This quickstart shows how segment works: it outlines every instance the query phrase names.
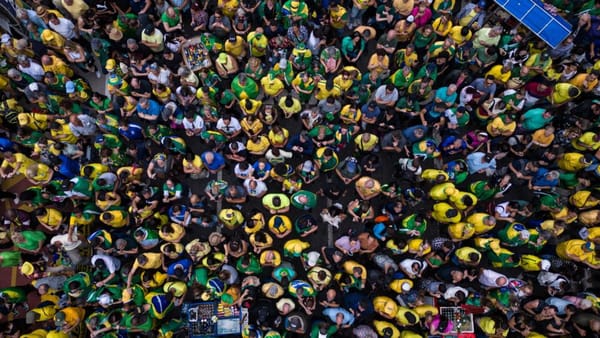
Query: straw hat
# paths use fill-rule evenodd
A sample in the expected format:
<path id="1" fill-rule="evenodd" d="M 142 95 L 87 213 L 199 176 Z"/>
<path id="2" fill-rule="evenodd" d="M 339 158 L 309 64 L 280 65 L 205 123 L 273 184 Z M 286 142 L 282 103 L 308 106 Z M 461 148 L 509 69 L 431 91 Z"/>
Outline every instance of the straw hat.
<path id="1" fill-rule="evenodd" d="M 123 34 L 122 31 L 115 27 L 111 27 L 110 31 L 108 35 L 109 39 L 110 39 L 114 41 L 119 41 L 123 38 Z"/>
<path id="2" fill-rule="evenodd" d="M 41 5 L 36 8 L 36 13 L 39 17 L 43 17 L 47 15 L 48 14 L 48 10 L 46 6 Z"/>
<path id="3" fill-rule="evenodd" d="M 272 299 L 277 299 L 281 297 L 284 293 L 285 292 L 283 288 L 278 284 L 274 282 L 264 283 L 261 290 L 266 297 Z"/>
<path id="4" fill-rule="evenodd" d="M 223 241 L 224 237 L 221 233 L 215 232 L 214 232 L 210 234 L 208 240 L 210 245 L 213 246 L 217 246 Z"/>

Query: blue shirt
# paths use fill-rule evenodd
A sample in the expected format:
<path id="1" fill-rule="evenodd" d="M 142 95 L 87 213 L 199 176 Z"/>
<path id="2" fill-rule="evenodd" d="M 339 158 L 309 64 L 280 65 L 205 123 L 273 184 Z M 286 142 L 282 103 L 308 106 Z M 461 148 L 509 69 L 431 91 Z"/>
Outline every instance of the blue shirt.
<path id="1" fill-rule="evenodd" d="M 436 92 L 435 97 L 440 99 L 441 100 L 445 103 L 453 103 L 455 102 L 457 97 L 457 93 L 455 91 L 452 95 L 448 96 L 447 93 L 448 87 L 440 87 Z"/>
<path id="2" fill-rule="evenodd" d="M 14 145 L 15 145 L 10 139 L 2 137 L 0 137 L 0 151 L 4 152 L 7 151 L 14 151 Z"/>
<path id="3" fill-rule="evenodd" d="M 193 263 L 190 259 L 186 258 L 177 261 L 169 265 L 167 270 L 167 274 L 171 276 L 175 276 L 175 270 L 176 266 L 181 266 L 186 274 L 186 276 L 188 272 Z"/>
<path id="4" fill-rule="evenodd" d="M 532 183 L 533 186 L 546 187 L 554 187 L 558 186 L 559 182 L 559 179 L 549 179 L 547 176 L 548 172 L 549 173 L 548 169 L 544 168 L 539 168 L 539 169 L 536 173 L 535 177 L 533 178 Z"/>
<path id="5" fill-rule="evenodd" d="M 423 139 L 428 131 L 428 127 L 421 125 L 417 125 L 406 128 L 402 132 L 408 143 L 408 144 L 412 144 Z M 414 133 L 416 129 L 420 129 L 423 130 L 423 136 L 419 138 L 416 137 Z"/>
<path id="6" fill-rule="evenodd" d="M 328 308 L 323 311 L 323 315 L 327 317 L 334 323 L 336 323 L 336 317 L 338 313 L 342 313 L 344 315 L 344 319 L 343 319 L 341 324 L 344 325 L 351 325 L 354 323 L 355 317 L 347 310 L 343 308 L 339 307 L 335 308 Z"/>
<path id="7" fill-rule="evenodd" d="M 144 139 L 143 131 L 141 127 L 139 125 L 135 124 L 128 124 L 128 126 L 127 131 L 120 127 L 119 130 L 119 135 L 123 136 L 129 140 L 140 140 Z"/>
<path id="8" fill-rule="evenodd" d="M 260 161 L 256 161 L 252 166 L 254 170 L 254 176 L 257 178 L 261 178 L 270 174 L 270 171 L 272 167 L 270 163 L 266 162 L 265 161 L 265 165 L 264 169 L 260 169 L 259 166 Z"/>
<path id="9" fill-rule="evenodd" d="M 375 106 L 373 110 L 370 110 L 369 107 L 369 103 L 365 103 L 361 108 L 362 115 L 368 118 L 378 118 L 381 113 L 381 111 L 379 107 L 377 106 Z"/>
<path id="10" fill-rule="evenodd" d="M 201 154 L 201 158 L 204 165 L 210 170 L 216 170 L 218 169 L 225 164 L 225 160 L 223 156 L 219 153 L 215 152 L 210 152 L 214 155 L 214 159 L 212 163 L 208 164 L 206 160 L 206 156 L 207 152 Z"/>
<path id="11" fill-rule="evenodd" d="M 71 179 L 79 175 L 80 169 L 79 162 L 70 158 L 62 154 L 58 156 L 61 162 L 57 171 L 58 177 L 59 178 Z"/>
<path id="12" fill-rule="evenodd" d="M 185 205 L 180 205 L 180 209 L 179 213 L 175 214 L 173 210 L 173 206 L 169 208 L 168 213 L 169 217 L 173 220 L 176 220 L 180 222 L 183 222 L 185 218 L 185 215 L 187 208 Z"/>
<path id="13" fill-rule="evenodd" d="M 295 134 L 297 135 L 292 136 L 289 141 L 286 145 L 286 150 L 291 151 L 294 146 L 298 146 L 303 148 L 303 149 L 302 153 L 308 155 L 312 156 L 314 152 L 314 145 L 313 141 L 309 138 L 304 142 L 303 143 L 300 139 L 300 134 Z"/>
<path id="14" fill-rule="evenodd" d="M 451 155 L 459 153 L 466 149 L 467 149 L 467 145 L 465 141 L 456 137 L 457 136 L 451 135 L 444 139 L 440 145 L 440 149 L 441 148 L 443 153 L 446 154 Z M 447 150 L 443 149 L 453 144 L 457 140 L 461 140 L 460 146 L 457 148 Z"/>
<path id="15" fill-rule="evenodd" d="M 142 114 L 155 116 L 159 116 L 161 111 L 161 106 L 155 101 L 151 99 L 147 99 L 149 104 L 147 109 L 145 109 L 138 103 L 136 107 L 137 112 Z"/>
<path id="16" fill-rule="evenodd" d="M 472 153 L 467 156 L 466 161 L 469 172 L 471 174 L 475 173 L 481 170 L 492 169 L 496 169 L 496 162 L 494 158 L 489 162 L 483 162 L 484 156 L 485 158 L 485 153 L 479 152 L 475 152 L 477 153 Z"/>

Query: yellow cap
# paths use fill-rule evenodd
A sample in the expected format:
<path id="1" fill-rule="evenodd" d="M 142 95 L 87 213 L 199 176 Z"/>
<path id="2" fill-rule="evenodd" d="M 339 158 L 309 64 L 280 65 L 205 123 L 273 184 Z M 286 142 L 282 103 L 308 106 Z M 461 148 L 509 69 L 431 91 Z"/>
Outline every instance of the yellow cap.
<path id="1" fill-rule="evenodd" d="M 32 275 L 35 271 L 35 269 L 32 263 L 25 261 L 21 267 L 21 273 L 24 275 L 28 276 Z"/>
<path id="2" fill-rule="evenodd" d="M 105 69 L 108 70 L 113 70 L 116 66 L 116 61 L 113 59 L 108 59 L 106 62 Z"/>

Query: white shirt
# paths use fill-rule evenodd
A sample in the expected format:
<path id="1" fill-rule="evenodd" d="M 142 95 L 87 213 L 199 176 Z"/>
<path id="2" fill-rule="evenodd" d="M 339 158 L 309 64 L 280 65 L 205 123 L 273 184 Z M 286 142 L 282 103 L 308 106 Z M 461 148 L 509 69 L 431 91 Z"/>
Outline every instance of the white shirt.
<path id="1" fill-rule="evenodd" d="M 224 264 L 221 268 L 222 271 L 228 271 L 230 274 L 230 276 L 228 280 L 226 281 L 227 285 L 233 285 L 237 283 L 239 274 L 237 270 L 232 266 L 231 265 Z"/>
<path id="2" fill-rule="evenodd" d="M 272 149 L 269 149 L 265 155 L 265 157 L 269 163 L 274 164 L 281 163 L 285 162 L 286 159 L 289 159 L 293 157 L 293 153 L 280 149 L 280 153 L 279 156 L 275 156 L 272 151 Z"/>
<path id="3" fill-rule="evenodd" d="M 171 72 L 167 69 L 161 68 L 160 69 L 158 74 L 154 74 L 153 72 L 149 72 L 147 76 L 147 77 L 149 81 L 158 83 L 162 84 L 166 86 L 169 86 L 169 80 Z"/>
<path id="4" fill-rule="evenodd" d="M 498 204 L 495 208 L 495 212 L 498 213 L 499 216 L 503 218 L 509 217 L 512 215 L 508 212 L 507 211 L 507 207 L 509 203 L 509 201 Z"/>
<path id="5" fill-rule="evenodd" d="M 22 72 L 30 76 L 35 80 L 40 82 L 43 78 L 45 74 L 43 67 L 39 64 L 31 60 L 29 61 L 30 65 L 27 67 L 23 67 L 23 66 L 19 64 L 18 69 Z"/>
<path id="6" fill-rule="evenodd" d="M 117 175 L 111 172 L 105 172 L 107 173 L 103 173 L 97 177 L 97 181 L 99 179 L 104 179 L 105 181 L 108 186 L 113 185 L 114 185 L 118 178 Z"/>
<path id="7" fill-rule="evenodd" d="M 61 243 L 64 250 L 69 251 L 75 250 L 80 246 L 82 242 L 78 238 L 77 234 L 77 230 L 75 230 L 72 235 L 70 239 L 69 238 L 68 234 L 58 235 L 55 236 L 51 238 L 50 244 L 54 245 L 55 243 L 59 242 Z"/>
<path id="8" fill-rule="evenodd" d="M 469 294 L 469 291 L 466 289 L 459 286 L 452 286 L 448 288 L 444 294 L 444 299 L 448 300 L 456 297 L 457 292 L 462 291 L 466 298 Z"/>
<path id="9" fill-rule="evenodd" d="M 375 98 L 379 100 L 383 101 L 386 103 L 395 103 L 398 99 L 398 90 L 394 88 L 394 90 L 390 93 L 387 92 L 387 85 L 381 85 L 376 91 L 374 97 Z"/>
<path id="10" fill-rule="evenodd" d="M 201 116 L 197 115 L 196 115 L 193 121 L 190 121 L 186 118 L 183 119 L 183 125 L 186 130 L 195 130 L 197 129 L 204 130 L 204 122 Z"/>
<path id="11" fill-rule="evenodd" d="M 254 180 L 256 182 L 256 186 L 253 190 L 250 186 L 250 181 L 251 183 L 252 179 L 246 179 L 243 184 L 249 196 L 255 197 L 267 192 L 267 188 L 266 184 L 262 181 L 256 180 Z"/>
<path id="12" fill-rule="evenodd" d="M 75 28 L 75 26 L 72 21 L 69 20 L 64 18 L 58 18 L 59 23 L 58 24 L 54 24 L 51 22 L 48 23 L 49 27 L 56 32 L 68 40 L 72 39 L 77 38 L 77 34 Z"/>
<path id="13" fill-rule="evenodd" d="M 231 135 L 238 131 L 242 129 L 238 119 L 234 117 L 230 117 L 230 122 L 227 126 L 224 122 L 223 118 L 220 118 L 217 123 L 216 128 L 217 129 L 221 131 L 226 135 Z"/>
<path id="14" fill-rule="evenodd" d="M 243 177 L 250 178 L 254 170 L 252 166 L 250 166 L 250 164 L 246 170 L 242 170 L 240 167 L 240 163 L 238 163 L 234 168 L 234 174 L 237 176 Z"/>
<path id="15" fill-rule="evenodd" d="M 459 100 L 460 106 L 464 106 L 472 100 L 473 100 L 473 94 L 471 94 L 467 93 L 467 89 L 470 88 L 474 89 L 474 87 L 470 86 L 465 86 L 460 92 L 459 96 Z"/>
<path id="16" fill-rule="evenodd" d="M 407 272 L 411 274 L 416 273 L 412 270 L 412 266 L 414 263 L 418 263 L 421 268 L 420 271 L 416 272 L 417 274 L 421 271 L 423 271 L 426 266 L 425 264 L 418 260 L 406 258 L 399 265 L 402 270 Z"/>
<path id="17" fill-rule="evenodd" d="M 121 262 L 118 258 L 107 255 L 101 254 L 97 254 L 92 256 L 91 260 L 91 264 L 94 265 L 97 260 L 102 260 L 104 263 L 107 269 L 111 274 L 114 273 L 119 270 L 121 266 Z"/>
<path id="18" fill-rule="evenodd" d="M 505 285 L 498 285 L 496 282 L 497 279 L 503 277 L 508 283 L 508 278 L 504 275 L 492 270 L 488 269 L 483 269 L 478 278 L 479 282 L 485 287 L 491 287 L 496 288 L 504 286 Z"/>
<path id="19" fill-rule="evenodd" d="M 69 127 L 74 135 L 77 137 L 79 137 L 83 135 L 88 136 L 94 135 L 96 131 L 96 120 L 88 115 L 82 114 L 77 116 L 79 120 L 80 120 L 82 124 L 81 126 L 77 126 L 72 123 L 69 123 Z"/>

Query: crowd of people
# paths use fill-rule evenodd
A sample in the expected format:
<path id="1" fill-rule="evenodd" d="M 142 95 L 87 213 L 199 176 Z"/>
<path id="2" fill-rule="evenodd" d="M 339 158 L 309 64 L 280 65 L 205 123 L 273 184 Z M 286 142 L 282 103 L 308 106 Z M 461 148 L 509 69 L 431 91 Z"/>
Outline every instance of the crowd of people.
<path id="1" fill-rule="evenodd" d="M 600 87 L 600 1 L 547 1 L 543 8 L 572 22 L 573 33 L 556 47 L 550 47 L 489 1 L 459 3 L 454 0 L 154 0 L 23 0 L 15 11 L 26 37 L 8 31 L 0 35 L 1 128 L 3 223 L 0 233 L 0 267 L 14 267 L 31 282 L 0 289 L 0 337 L 190 337 L 186 304 L 215 301 L 221 308 L 248 309 L 247 325 L 243 326 L 242 337 L 551 337 L 592 337 L 600 335 L 600 292 L 596 271 L 600 266 L 600 167 Z M 90 83 L 106 80 L 106 90 Z"/>

